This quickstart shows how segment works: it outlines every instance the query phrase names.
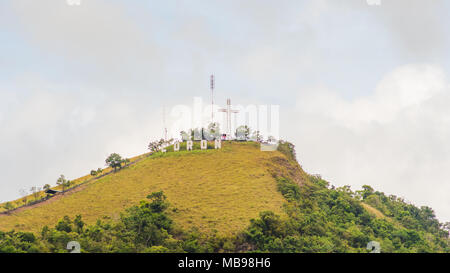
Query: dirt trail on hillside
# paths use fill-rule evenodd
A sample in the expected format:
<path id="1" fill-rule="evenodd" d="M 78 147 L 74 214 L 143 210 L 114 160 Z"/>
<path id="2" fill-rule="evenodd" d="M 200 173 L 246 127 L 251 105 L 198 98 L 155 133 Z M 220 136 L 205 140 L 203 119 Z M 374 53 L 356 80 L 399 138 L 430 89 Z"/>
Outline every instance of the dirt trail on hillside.
<path id="1" fill-rule="evenodd" d="M 61 199 L 61 198 L 65 197 L 82 190 L 89 184 L 94 182 L 97 180 L 113 173 L 115 173 L 116 172 L 112 170 L 110 171 L 92 179 L 92 180 L 88 181 L 83 184 L 79 185 L 67 190 L 67 191 L 63 193 L 65 194 L 59 193 L 52 197 L 44 201 L 42 201 L 32 205 L 28 205 L 15 209 L 8 214 L 9 213 L 0 213 L 0 218 L 6 216 L 10 216 L 22 211 L 42 206 L 43 205 L 48 204 Z M 145 156 L 147 157 L 138 158 L 137 160 L 131 162 L 127 165 L 124 167 L 128 167 L 137 163 L 143 160 L 149 156 Z"/>
<path id="2" fill-rule="evenodd" d="M 61 199 L 61 198 L 66 197 L 72 195 L 72 194 L 84 189 L 88 184 L 89 183 L 82 185 L 75 188 L 70 191 L 63 193 L 65 194 L 60 193 L 52 197 L 47 200 L 31 205 L 18 208 L 9 214 L 0 214 L 0 218 L 6 216 L 10 216 L 20 212 L 26 210 L 42 206 L 43 205 L 48 204 Z"/>

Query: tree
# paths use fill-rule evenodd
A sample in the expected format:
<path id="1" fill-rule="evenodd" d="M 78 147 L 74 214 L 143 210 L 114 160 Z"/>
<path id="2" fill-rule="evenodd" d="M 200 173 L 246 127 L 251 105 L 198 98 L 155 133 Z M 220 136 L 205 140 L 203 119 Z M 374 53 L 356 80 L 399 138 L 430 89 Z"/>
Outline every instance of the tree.
<path id="1" fill-rule="evenodd" d="M 296 156 L 295 145 L 287 141 L 280 140 L 278 144 L 277 150 L 281 152 L 286 155 L 289 159 L 294 160 L 296 160 Z"/>
<path id="2" fill-rule="evenodd" d="M 165 212 L 168 206 L 168 205 L 165 201 L 166 198 L 162 191 L 148 195 L 147 198 L 151 200 L 151 202 L 145 201 L 141 201 L 140 206 L 134 206 L 128 209 L 126 214 L 121 216 L 121 220 L 125 227 L 129 235 L 133 240 L 136 247 L 140 245 L 145 248 L 157 245 L 161 245 L 168 237 L 173 225 L 172 221 Z"/>
<path id="3" fill-rule="evenodd" d="M 282 230 L 283 226 L 280 217 L 271 211 L 264 211 L 260 213 L 259 218 L 250 220 L 250 225 L 247 229 L 244 234 L 247 240 L 259 247 L 263 248 L 265 243 L 274 237 L 281 236 L 283 232 Z"/>
<path id="4" fill-rule="evenodd" d="M 130 163 L 131 162 L 130 159 L 127 158 L 123 160 L 123 163 L 126 165 Z"/>
<path id="5" fill-rule="evenodd" d="M 60 176 L 57 180 L 57 185 L 59 186 L 63 186 L 64 184 L 67 180 L 66 180 L 64 175 L 60 175 Z"/>
<path id="6" fill-rule="evenodd" d="M 182 140 L 185 141 L 189 140 L 191 139 L 191 135 L 189 131 L 189 133 L 185 131 L 181 131 L 180 134 Z"/>
<path id="7" fill-rule="evenodd" d="M 263 136 L 259 133 L 261 132 L 257 130 L 256 129 L 253 133 L 251 138 L 256 141 L 258 142 L 262 142 L 263 140 Z"/>
<path id="8" fill-rule="evenodd" d="M 195 129 L 190 129 L 189 132 L 190 136 L 190 140 L 194 140 L 195 138 Z"/>
<path id="9" fill-rule="evenodd" d="M 447 237 L 449 237 L 450 235 L 450 222 L 445 222 L 447 223 L 442 224 L 442 229 L 447 232 Z"/>
<path id="10" fill-rule="evenodd" d="M 118 154 L 116 153 L 112 153 L 105 161 L 108 166 L 114 169 L 114 171 L 116 171 L 118 167 L 120 169 L 122 168 L 122 164 L 125 160 Z"/>
<path id="11" fill-rule="evenodd" d="M 19 192 L 22 197 L 22 200 L 25 206 L 27 204 L 28 196 L 27 191 L 24 189 L 20 189 Z"/>
<path id="12" fill-rule="evenodd" d="M 77 233 L 81 233 L 83 230 L 83 228 L 85 224 L 82 220 L 82 219 L 81 215 L 76 215 L 76 216 L 73 223 L 74 223 L 75 228 Z"/>
<path id="13" fill-rule="evenodd" d="M 249 129 L 251 128 L 246 125 L 241 125 L 236 129 L 235 136 L 239 139 L 244 138 L 244 140 L 248 140 L 250 135 L 251 130 Z"/>
<path id="14" fill-rule="evenodd" d="M 276 141 L 275 137 L 271 136 L 268 136 L 267 141 L 267 142 L 271 143 L 276 142 Z"/>
<path id="15" fill-rule="evenodd" d="M 71 184 L 72 186 L 72 181 L 68 180 L 67 180 L 64 186 L 66 186 L 63 188 L 67 189 L 70 188 Z"/>
<path id="16" fill-rule="evenodd" d="M 64 216 L 63 219 L 60 220 L 55 227 L 55 229 L 59 231 L 63 231 L 68 232 L 66 233 L 72 232 L 72 222 L 68 216 Z"/>
<path id="17" fill-rule="evenodd" d="M 13 208 L 14 210 L 14 207 L 11 202 L 6 202 L 3 206 L 7 213 L 9 213 Z"/>
<path id="18" fill-rule="evenodd" d="M 160 151 L 165 147 L 173 142 L 173 138 L 172 138 L 168 140 L 167 141 L 163 139 L 158 140 L 154 141 L 151 141 L 148 146 L 148 148 L 150 151 L 151 152 L 156 152 Z"/>
<path id="19" fill-rule="evenodd" d="M 51 187 L 51 185 L 47 184 L 46 183 L 43 187 L 44 192 L 48 191 Z M 50 195 L 48 194 L 47 193 L 46 198 L 49 198 Z"/>
<path id="20" fill-rule="evenodd" d="M 31 187 L 30 191 L 36 201 L 39 197 L 39 196 L 41 189 L 42 188 L 34 186 L 32 187 Z"/>
<path id="21" fill-rule="evenodd" d="M 163 148 L 166 142 L 165 140 L 161 138 L 158 143 L 159 147 L 158 145 L 159 149 L 160 152 Z"/>
<path id="22" fill-rule="evenodd" d="M 46 191 L 50 189 L 51 187 L 51 185 L 47 184 L 46 183 L 43 187 L 43 190 Z"/>
<path id="23" fill-rule="evenodd" d="M 370 196 L 370 195 L 374 194 L 375 191 L 374 190 L 371 186 L 367 185 L 363 185 L 361 191 L 357 191 L 358 195 L 360 195 L 363 200 L 364 200 Z"/>
<path id="24" fill-rule="evenodd" d="M 161 140 L 152 141 L 149 143 L 148 148 L 150 151 L 151 152 L 155 152 L 160 151 L 160 148 L 161 150 L 163 143 L 164 145 L 164 139 L 159 139 Z"/>
<path id="25" fill-rule="evenodd" d="M 146 197 L 152 201 L 150 204 L 150 208 L 151 208 L 153 212 L 157 212 L 158 213 L 162 212 L 168 207 L 168 203 L 166 201 L 166 197 L 163 192 L 164 191 L 160 191 L 158 192 L 154 192 Z"/>
<path id="26" fill-rule="evenodd" d="M 220 138 L 220 128 L 219 123 L 215 122 L 213 122 L 208 125 L 208 131 L 207 133 L 209 138 L 211 138 L 208 140 L 213 140 L 219 138 Z"/>
<path id="27" fill-rule="evenodd" d="M 70 187 L 71 183 L 71 181 L 67 180 L 64 175 L 61 175 L 57 180 L 57 185 L 61 186 L 62 188 L 62 192 L 64 193 L 66 189 Z"/>
<path id="28" fill-rule="evenodd" d="M 101 168 L 96 169 L 98 170 L 91 170 L 90 175 L 92 176 L 96 176 L 102 173 L 103 171 L 103 169 Z"/>

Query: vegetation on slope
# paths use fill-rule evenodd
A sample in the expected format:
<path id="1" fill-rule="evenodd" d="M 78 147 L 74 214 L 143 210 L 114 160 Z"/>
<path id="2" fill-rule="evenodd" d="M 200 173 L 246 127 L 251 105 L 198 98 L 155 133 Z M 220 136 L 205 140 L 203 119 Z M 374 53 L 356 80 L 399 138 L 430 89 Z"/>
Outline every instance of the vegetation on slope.
<path id="1" fill-rule="evenodd" d="M 49 202 L 44 202 L 39 206 L 0 216 L 0 230 L 11 230 L 39 232 L 43 226 L 54 226 L 65 214 L 72 219 L 80 213 L 87 224 L 93 224 L 99 219 L 109 219 L 118 220 L 121 212 L 145 198 L 150 193 L 163 190 L 172 204 L 172 208 L 169 212 L 176 223 L 186 230 L 196 226 L 201 232 L 218 232 L 222 234 L 231 234 L 239 232 L 247 226 L 250 219 L 257 217 L 260 211 L 271 210 L 283 216 L 282 206 L 285 201 L 282 196 L 276 189 L 276 182 L 266 167 L 274 158 L 285 157 L 280 153 L 268 153 L 260 151 L 257 143 L 227 143 L 219 150 L 201 150 L 187 151 L 183 149 L 179 152 L 155 153 L 136 164 L 86 184 L 82 190 L 68 194 L 62 198 Z"/>
<path id="2" fill-rule="evenodd" d="M 384 200 L 383 205 L 397 207 L 400 215 L 408 215 L 408 220 L 414 225 L 405 225 L 397 223 L 384 217 L 378 217 L 368 212 L 361 201 L 361 192 L 352 192 L 349 187 L 334 188 L 318 176 L 310 176 L 309 181 L 300 187 L 288 178 L 278 177 L 279 189 L 288 201 L 285 209 L 289 216 L 286 220 L 282 219 L 273 212 L 262 212 L 260 218 L 252 221 L 246 232 L 247 241 L 251 244 L 254 251 L 282 252 L 367 252 L 366 248 L 369 242 L 375 241 L 380 243 L 382 252 L 449 252 L 448 231 L 444 230 L 429 208 L 418 208 L 398 200 Z M 410 209 L 419 213 L 415 214 L 409 213 Z"/>
<path id="3" fill-rule="evenodd" d="M 67 252 L 67 242 L 76 241 L 82 246 L 80 252 L 181 252 L 191 250 L 195 242 L 183 237 L 183 233 L 175 230 L 172 219 L 168 216 L 167 211 L 169 205 L 163 192 L 154 192 L 146 197 L 152 201 L 141 201 L 139 205 L 133 206 L 126 210 L 116 223 L 97 221 L 95 225 L 86 226 L 79 214 L 73 221 L 67 215 L 57 223 L 55 227 L 51 229 L 45 226 L 39 236 L 29 232 L 0 232 L 0 252 L 12 253 L 17 252 Z M 181 238 L 175 240 L 175 236 Z"/>
<path id="4" fill-rule="evenodd" d="M 361 191 L 352 192 L 348 186 L 336 188 L 318 176 L 310 176 L 303 172 L 295 160 L 295 150 L 292 144 L 284 142 L 276 153 L 260 153 L 263 158 L 259 163 L 276 183 L 272 193 L 278 193 L 284 198 L 283 210 L 275 211 L 260 208 L 259 217 L 254 217 L 238 232 L 227 233 L 225 228 L 218 232 L 202 232 L 202 221 L 191 226 L 178 217 L 179 206 L 183 203 L 177 203 L 177 198 L 182 198 L 173 193 L 168 199 L 171 203 L 166 200 L 165 192 L 157 191 L 147 196 L 150 201 L 141 201 L 139 205 L 133 205 L 116 219 L 98 219 L 95 224 L 88 225 L 83 222 L 81 215 L 63 218 L 52 228 L 44 227 L 39 234 L 27 232 L 0 232 L 0 252 L 66 252 L 67 241 L 76 241 L 80 243 L 82 252 L 366 252 L 370 252 L 366 248 L 369 242 L 374 241 L 381 243 L 381 252 L 450 252 L 448 226 L 439 223 L 431 209 L 427 207 L 418 208 L 394 196 L 388 196 L 365 185 Z M 154 154 L 160 158 L 165 165 L 178 164 L 178 161 L 170 161 L 171 158 L 184 158 L 184 154 Z M 240 149 L 250 149 L 253 144 L 233 144 Z M 197 152 L 210 156 L 221 152 L 196 151 L 192 156 Z M 221 158 L 236 147 L 222 151 Z M 236 216 L 239 210 L 234 210 L 230 217 Z M 143 169 L 147 165 L 136 165 Z M 203 214 L 209 211 L 198 210 Z M 167 186 L 168 191 L 174 190 Z"/>
<path id="5" fill-rule="evenodd" d="M 88 183 L 90 183 L 107 175 L 114 171 L 114 168 L 111 166 L 105 169 L 99 168 L 96 170 L 91 170 L 90 174 L 73 180 L 67 180 L 62 174 L 56 181 L 56 186 L 51 186 L 50 184 L 46 184 L 42 187 L 33 186 L 30 190 L 31 195 L 24 189 L 20 190 L 22 197 L 14 201 L 6 202 L 0 204 L 0 214 L 10 213 L 17 210 L 27 209 L 40 203 L 47 201 L 54 196 L 45 192 L 49 189 L 62 192 L 63 195 L 68 191 L 70 192 Z M 143 155 L 137 156 L 130 159 L 122 159 L 120 168 L 125 167 L 130 164 L 135 164 L 149 155 L 144 153 Z M 109 158 L 116 154 L 111 154 Z"/>
<path id="6" fill-rule="evenodd" d="M 139 205 L 132 206 L 123 213 L 118 221 L 98 221 L 93 225 L 86 225 L 79 214 L 73 220 L 66 216 L 58 222 L 54 228 L 44 227 L 39 235 L 27 232 L 0 232 L 0 252 L 67 252 L 67 243 L 71 241 L 79 241 L 82 252 L 148 252 L 152 253 L 171 252 L 308 252 L 367 252 L 367 243 L 374 240 L 380 242 L 382 252 L 449 252 L 448 235 L 440 228 L 436 233 L 433 226 L 436 220 L 428 219 L 428 223 L 421 228 L 412 229 L 393 224 L 389 221 L 370 215 L 364 208 L 358 198 L 359 193 L 350 192 L 348 187 L 330 188 L 327 182 L 316 176 L 310 176 L 311 180 L 300 187 L 289 179 L 278 177 L 278 189 L 288 201 L 285 208 L 290 217 L 284 219 L 270 211 L 261 212 L 259 218 L 251 220 L 249 226 L 242 232 L 233 236 L 224 236 L 216 233 L 204 234 L 195 229 L 186 231 L 175 225 L 168 212 L 171 206 L 167 201 L 163 192 L 155 192 L 146 197 L 152 201 L 141 201 Z"/>
<path id="7" fill-rule="evenodd" d="M 262 212 L 259 218 L 251 221 L 250 225 L 244 233 L 251 251 L 286 252 L 367 252 L 367 246 L 369 242 L 374 241 L 380 243 L 382 252 L 450 252 L 448 224 L 444 225 L 437 220 L 432 209 L 428 207 L 418 208 L 395 196 L 387 196 L 383 193 L 374 190 L 369 186 L 364 186 L 362 191 L 353 192 L 348 185 L 337 189 L 319 176 L 309 176 L 301 186 L 295 182 L 292 175 L 279 174 L 273 173 L 278 182 L 278 189 L 288 202 L 284 207 L 289 218 L 282 218 L 270 211 Z M 292 144 L 285 142 L 278 148 L 292 160 L 295 160 L 295 150 Z"/>

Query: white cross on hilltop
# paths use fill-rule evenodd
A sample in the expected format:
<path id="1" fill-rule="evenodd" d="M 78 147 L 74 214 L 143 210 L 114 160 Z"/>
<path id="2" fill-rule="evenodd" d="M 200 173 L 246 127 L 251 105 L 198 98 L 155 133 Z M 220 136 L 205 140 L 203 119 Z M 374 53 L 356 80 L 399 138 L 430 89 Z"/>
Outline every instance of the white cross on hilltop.
<path id="1" fill-rule="evenodd" d="M 217 110 L 220 112 L 225 112 L 227 116 L 227 139 L 231 139 L 231 114 L 235 114 L 239 112 L 240 111 L 231 109 L 231 100 L 229 99 L 227 99 L 227 106 L 228 107 Z"/>

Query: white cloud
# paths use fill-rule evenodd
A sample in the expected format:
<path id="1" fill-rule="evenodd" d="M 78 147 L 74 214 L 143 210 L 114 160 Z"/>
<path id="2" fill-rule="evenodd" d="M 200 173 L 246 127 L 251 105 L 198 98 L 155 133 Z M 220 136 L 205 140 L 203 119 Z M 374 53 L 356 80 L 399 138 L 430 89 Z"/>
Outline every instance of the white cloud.
<path id="1" fill-rule="evenodd" d="M 86 88 L 79 90 L 25 78 L 26 86 L 18 84 L 16 87 L 29 94 L 18 103 L 8 109 L 8 115 L 0 123 L 3 129 L 0 135 L 0 147 L 2 174 L 0 200 L 7 200 L 18 196 L 18 192 L 20 188 L 28 189 L 32 186 L 41 186 L 48 183 L 54 185 L 58 174 L 64 174 L 71 179 L 85 175 L 92 169 L 104 166 L 104 160 L 109 153 L 116 152 L 126 157 L 130 157 L 147 152 L 146 146 L 148 141 L 161 135 L 161 113 L 160 108 L 147 107 L 146 102 L 132 96 L 126 97 L 107 96 L 104 91 Z M 4 92 L 2 97 L 7 98 Z M 18 98 L 15 94 L 9 95 Z"/>
<path id="2" fill-rule="evenodd" d="M 315 90 L 299 100 L 298 105 L 303 111 L 320 113 L 334 120 L 349 127 L 357 127 L 361 123 L 368 123 L 372 122 L 381 123 L 387 123 L 392 121 L 408 109 L 416 107 L 425 102 L 437 94 L 445 92 L 448 88 L 444 73 L 440 68 L 429 65 L 406 65 L 396 69 L 385 77 L 378 85 L 372 95 L 348 101 L 338 96 L 335 92 L 321 89 Z"/>
<path id="3" fill-rule="evenodd" d="M 351 100 L 347 100 L 339 96 L 337 92 L 324 88 L 313 88 L 299 95 L 296 116 L 298 120 L 290 133 L 296 134 L 296 142 L 300 161 L 308 172 L 320 173 L 334 183 L 340 185 L 351 185 L 357 188 L 365 184 L 372 185 L 381 191 L 402 196 L 416 204 L 432 206 L 442 219 L 450 220 L 450 183 L 448 183 L 450 158 L 450 110 L 447 106 L 450 102 L 450 90 L 444 72 L 438 66 L 413 64 L 397 68 L 384 77 L 371 95 Z"/>
<path id="4" fill-rule="evenodd" d="M 152 16 L 146 15 L 147 25 L 139 24 L 126 10 L 126 5 L 102 0 L 86 1 L 79 6 L 68 6 L 65 1 L 54 0 L 30 1 L 26 0 L 12 1 L 10 11 L 19 24 L 4 27 L 22 35 L 23 39 L 45 55 L 65 61 L 64 69 L 69 76 L 80 76 L 91 81 L 114 87 L 121 86 L 129 87 L 136 83 L 141 86 L 146 86 L 153 79 L 158 78 L 159 71 L 164 67 L 163 54 L 155 41 L 155 37 L 151 35 L 158 26 L 153 21 Z M 111 88 L 110 92 L 117 92 L 116 88 Z"/>

